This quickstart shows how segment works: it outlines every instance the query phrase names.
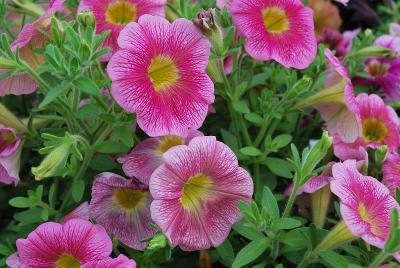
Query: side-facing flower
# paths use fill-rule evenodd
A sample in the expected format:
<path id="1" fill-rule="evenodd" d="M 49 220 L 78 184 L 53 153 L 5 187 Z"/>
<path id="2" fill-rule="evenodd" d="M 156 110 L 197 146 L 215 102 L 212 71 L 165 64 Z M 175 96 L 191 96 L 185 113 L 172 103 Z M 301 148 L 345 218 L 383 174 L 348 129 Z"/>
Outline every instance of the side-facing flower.
<path id="1" fill-rule="evenodd" d="M 355 160 L 348 160 L 343 163 L 338 163 L 333 166 L 333 174 L 334 180 L 331 181 L 331 191 L 340 198 L 340 210 L 344 221 L 353 235 L 360 237 L 366 242 L 379 248 L 383 248 L 386 240 L 390 231 L 390 213 L 391 209 L 400 209 L 398 204 L 395 199 L 391 196 L 389 191 L 384 185 L 374 178 L 360 174 L 357 168 Z"/>
<path id="2" fill-rule="evenodd" d="M 107 62 L 113 54 L 119 49 L 117 39 L 122 29 L 131 22 L 137 21 L 142 15 L 147 14 L 159 16 L 165 16 L 164 5 L 165 7 L 166 0 L 145 0 L 147 1 L 139 0 L 82 0 L 79 7 L 79 11 L 93 11 L 96 21 L 96 32 L 101 33 L 105 31 L 110 31 L 110 33 L 104 42 L 102 47 L 110 47 L 111 51 L 100 59 Z"/>
<path id="3" fill-rule="evenodd" d="M 396 191 L 400 186 L 400 156 L 396 153 L 389 153 L 384 163 L 382 168 L 383 174 L 383 179 L 382 183 L 386 185 L 390 191 L 393 196 L 396 196 Z"/>
<path id="4" fill-rule="evenodd" d="M 317 49 L 317 42 L 314 34 L 313 11 L 309 8 L 304 6 L 301 1 L 297 0 L 288 1 L 266 0 L 233 0 L 229 6 L 229 10 L 232 14 L 233 23 L 237 28 L 239 33 L 247 38 L 247 42 L 245 46 L 246 51 L 256 60 L 274 60 L 287 67 L 293 67 L 299 69 L 303 69 L 309 66 L 315 57 Z"/>
<path id="5" fill-rule="evenodd" d="M 40 268 L 61 267 L 77 268 L 82 267 L 91 262 L 103 260 L 107 260 L 112 251 L 112 243 L 104 228 L 99 225 L 95 225 L 88 221 L 79 219 L 72 219 L 63 224 L 48 222 L 42 224 L 29 234 L 26 239 L 18 239 L 16 243 L 18 253 L 22 267 Z"/>
<path id="6" fill-rule="evenodd" d="M 66 215 L 60 220 L 62 223 L 72 219 L 78 219 L 89 220 L 89 206 L 88 202 L 83 202 L 77 207 Z"/>
<path id="7" fill-rule="evenodd" d="M 154 235 L 156 231 L 148 225 L 152 222 L 150 214 L 150 204 L 152 200 L 147 186 L 139 183 L 132 179 L 128 180 L 122 177 L 112 173 L 102 173 L 97 176 L 92 187 L 92 197 L 89 208 L 91 216 L 99 223 L 110 233 L 114 234 L 118 240 L 132 248 L 139 250 L 144 250 L 148 243 L 139 242 Z"/>
<path id="8" fill-rule="evenodd" d="M 10 184 L 15 183 L 13 184 L 17 185 L 19 181 L 20 160 L 20 156 L 22 149 L 22 144 L 21 140 L 13 129 L 4 127 L 0 125 L 0 183 Z"/>
<path id="9" fill-rule="evenodd" d="M 163 155 L 164 163 L 155 170 L 150 180 L 150 191 L 154 199 L 151 205 L 151 214 L 153 219 L 159 226 L 174 246 L 178 245 L 184 250 L 195 250 L 206 249 L 220 244 L 226 239 L 233 224 L 238 221 L 241 217 L 237 202 L 241 200 L 250 202 L 253 191 L 253 184 L 250 175 L 242 168 L 238 166 L 238 160 L 229 147 L 212 137 L 196 137 L 187 145 L 181 145 L 173 147 Z"/>
<path id="10" fill-rule="evenodd" d="M 144 184 L 148 185 L 151 176 L 155 169 L 161 165 L 163 161 L 162 155 L 171 148 L 178 145 L 188 144 L 192 138 L 203 135 L 200 131 L 194 130 L 190 130 L 186 138 L 174 135 L 170 135 L 146 139 L 136 146 L 130 153 L 125 156 L 119 157 L 117 161 L 123 164 L 122 168 L 126 175 L 131 178 L 137 178 Z"/>
<path id="11" fill-rule="evenodd" d="M 147 15 L 142 15 L 137 23 L 129 23 L 121 32 L 118 42 L 121 49 L 112 57 L 108 66 L 108 73 L 112 81 L 112 95 L 121 106 L 128 112 L 136 112 L 138 125 L 150 136 L 176 135 L 186 136 L 189 129 L 198 129 L 202 124 L 207 114 L 209 104 L 214 103 L 214 91 L 212 82 L 205 72 L 210 54 L 210 43 L 192 23 L 185 19 L 177 19 L 172 24 L 163 18 Z"/>

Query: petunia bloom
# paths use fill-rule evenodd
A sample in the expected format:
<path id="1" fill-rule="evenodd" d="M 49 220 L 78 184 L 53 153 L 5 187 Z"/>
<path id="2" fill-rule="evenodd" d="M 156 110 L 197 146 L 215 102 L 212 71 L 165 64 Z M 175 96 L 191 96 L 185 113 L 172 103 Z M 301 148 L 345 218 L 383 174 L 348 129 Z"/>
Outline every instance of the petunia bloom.
<path id="1" fill-rule="evenodd" d="M 353 40 L 359 33 L 361 29 L 357 29 L 352 31 L 346 31 L 343 33 L 338 32 L 329 28 L 324 30 L 322 34 L 318 39 L 318 43 L 322 43 L 327 47 L 332 50 L 335 50 L 337 56 L 342 57 L 346 56 L 351 50 L 352 46 Z"/>
<path id="2" fill-rule="evenodd" d="M 62 223 L 72 219 L 78 219 L 89 220 L 89 206 L 88 202 L 83 202 L 77 207 L 62 218 L 61 221 Z"/>
<path id="3" fill-rule="evenodd" d="M 393 196 L 396 196 L 396 191 L 400 186 L 400 156 L 396 153 L 389 153 L 384 163 L 382 168 L 383 174 L 383 178 L 382 183 L 387 186 Z"/>
<path id="4" fill-rule="evenodd" d="M 90 262 L 82 266 L 84 267 L 81 268 L 136 268 L 136 261 L 132 260 L 121 254 L 116 258 L 115 259 L 111 258 L 100 260 Z M 75 268 L 73 267 L 69 267 L 69 266 L 65 268 Z"/>
<path id="5" fill-rule="evenodd" d="M 122 167 L 124 172 L 128 177 L 132 178 L 134 177 L 139 179 L 144 184 L 148 185 L 151 175 L 157 167 L 163 163 L 162 155 L 171 148 L 178 145 L 188 144 L 192 138 L 203 135 L 200 131 L 194 130 L 190 130 L 188 136 L 185 138 L 174 135 L 170 135 L 146 139 L 136 146 L 130 153 L 117 159 L 118 161 L 124 165 Z"/>
<path id="6" fill-rule="evenodd" d="M 95 218 L 97 222 L 101 224 L 108 232 L 114 234 L 117 239 L 128 246 L 138 250 L 144 250 L 148 243 L 139 242 L 154 235 L 156 231 L 148 225 L 152 222 L 150 214 L 150 204 L 152 199 L 148 190 L 147 186 L 140 184 L 132 179 L 128 180 L 122 177 L 112 173 L 102 173 L 97 176 L 92 187 L 92 197 L 89 208 L 91 217 Z"/>
<path id="7" fill-rule="evenodd" d="M 147 14 L 158 16 L 165 16 L 164 7 L 166 3 L 166 0 L 116 0 L 81 0 L 78 11 L 93 11 L 96 21 L 96 32 L 101 33 L 105 31 L 111 31 L 101 47 L 110 47 L 110 51 L 100 59 L 103 61 L 108 61 L 113 54 L 119 49 L 117 41 L 119 35 L 122 29 L 129 23 L 137 21 L 142 15 Z"/>
<path id="8" fill-rule="evenodd" d="M 390 213 L 391 209 L 395 209 L 400 210 L 399 206 L 395 199 L 391 196 L 389 190 L 375 178 L 361 175 L 357 169 L 355 160 L 348 160 L 343 163 L 338 163 L 333 166 L 333 174 L 334 180 L 331 181 L 331 191 L 340 198 L 340 210 L 344 221 L 353 235 L 360 237 L 366 242 L 382 249 L 390 231 Z"/>
<path id="9" fill-rule="evenodd" d="M 309 66 L 315 57 L 317 49 L 317 42 L 314 34 L 313 11 L 309 8 L 304 6 L 300 0 L 285 1 L 269 0 L 233 0 L 228 8 L 232 15 L 233 23 L 237 28 L 239 33 L 247 38 L 245 49 L 250 56 L 257 60 L 274 60 L 288 68 L 292 67 L 299 69 L 303 69 Z"/>
<path id="10" fill-rule="evenodd" d="M 79 219 L 72 219 L 63 224 L 48 222 L 42 224 L 29 234 L 26 239 L 18 239 L 16 243 L 21 267 L 40 268 L 65 267 L 73 268 L 84 267 L 92 262 L 97 262 L 103 260 L 108 260 L 112 250 L 112 243 L 104 228 L 99 225 L 95 225 L 88 221 Z"/>
<path id="11" fill-rule="evenodd" d="M 20 157 L 21 152 L 22 148 L 22 144 L 21 140 L 13 129 L 0 126 L 0 183 L 10 184 L 15 183 L 13 184 L 17 185 L 19 181 Z"/>
<path id="12" fill-rule="evenodd" d="M 249 202 L 253 193 L 253 182 L 248 172 L 238 166 L 238 161 L 234 153 L 224 144 L 218 141 L 213 137 L 196 137 L 187 145 L 174 146 L 163 155 L 164 163 L 153 172 L 150 181 L 150 191 L 154 199 L 151 205 L 151 214 L 153 219 L 175 247 L 179 245 L 183 250 L 198 250 L 220 245 L 227 237 L 233 224 L 241 218 L 241 214 L 237 204 L 239 200 Z"/>
<path id="13" fill-rule="evenodd" d="M 111 59 L 108 66 L 108 73 L 112 81 L 112 94 L 116 101 L 128 112 L 136 112 L 138 125 L 150 136 L 176 135 L 181 136 L 186 136 L 189 129 L 198 129 L 202 124 L 207 114 L 209 104 L 214 102 L 214 89 L 212 81 L 205 72 L 210 54 L 210 43 L 192 23 L 185 19 L 177 19 L 172 24 L 163 18 L 147 15 L 142 15 L 137 23 L 129 23 L 121 32 L 118 41 L 121 48 Z"/>

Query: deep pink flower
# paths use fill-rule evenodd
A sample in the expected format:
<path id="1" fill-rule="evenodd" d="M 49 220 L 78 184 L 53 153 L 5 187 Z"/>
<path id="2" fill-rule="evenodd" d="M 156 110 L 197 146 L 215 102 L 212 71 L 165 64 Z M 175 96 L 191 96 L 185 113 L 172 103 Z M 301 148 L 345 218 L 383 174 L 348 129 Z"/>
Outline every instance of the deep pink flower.
<path id="1" fill-rule="evenodd" d="M 21 140 L 13 129 L 0 126 L 0 183 L 10 184 L 15 183 L 13 184 L 17 185 L 19 181 L 20 157 L 22 148 L 22 144 Z"/>
<path id="2" fill-rule="evenodd" d="M 151 214 L 154 221 L 159 225 L 163 232 L 169 239 L 173 246 L 179 245 L 184 250 L 193 250 L 206 249 L 220 244 L 226 239 L 233 224 L 242 217 L 237 204 L 238 200 L 250 201 L 253 191 L 253 182 L 248 172 L 238 166 L 238 161 L 234 153 L 224 144 L 218 141 L 213 137 L 196 137 L 187 145 L 174 146 L 163 155 L 164 163 L 155 170 L 150 180 L 150 190 L 154 200 L 151 205 Z"/>
<path id="3" fill-rule="evenodd" d="M 81 268 L 136 268 L 136 261 L 132 260 L 121 254 L 117 258 L 113 259 L 111 258 L 95 261 L 90 262 L 82 266 L 84 267 Z M 70 268 L 74 268 L 72 267 L 67 267 Z"/>
<path id="4" fill-rule="evenodd" d="M 232 15 L 233 22 L 239 33 L 247 38 L 247 42 L 245 46 L 246 51 L 256 60 L 275 60 L 286 67 L 293 67 L 299 69 L 303 69 L 309 66 L 315 57 L 317 49 L 317 42 L 314 34 L 313 11 L 309 8 L 304 6 L 300 0 L 281 1 L 279 0 L 233 0 L 228 7 Z"/>
<path id="5" fill-rule="evenodd" d="M 188 144 L 192 138 L 203 135 L 200 131 L 194 130 L 190 130 L 187 137 L 183 138 L 179 136 L 171 135 L 146 139 L 136 146 L 130 153 L 125 156 L 118 158 L 118 162 L 123 164 L 122 168 L 126 175 L 131 178 L 138 178 L 143 184 L 148 185 L 151 176 L 155 169 L 163 163 L 162 155 L 171 148 L 178 145 Z"/>
<path id="6" fill-rule="evenodd" d="M 72 219 L 63 224 L 51 222 L 43 223 L 30 233 L 26 239 L 18 239 L 16 243 L 19 256 L 22 267 L 39 268 L 68 267 L 74 268 L 83 267 L 91 262 L 97 262 L 103 260 L 108 260 L 112 250 L 112 243 L 104 228 L 99 225 L 95 225 L 88 221 L 79 219 Z"/>
<path id="7" fill-rule="evenodd" d="M 62 223 L 72 219 L 78 219 L 89 220 L 89 206 L 88 202 L 83 202 L 77 207 L 62 218 L 61 221 Z"/>
<path id="8" fill-rule="evenodd" d="M 122 177 L 112 173 L 102 173 L 97 176 L 93 184 L 92 191 L 92 198 L 90 202 L 90 214 L 99 223 L 110 233 L 114 234 L 117 239 L 128 246 L 138 250 L 144 250 L 148 243 L 139 242 L 146 238 L 152 237 L 156 231 L 148 225 L 152 222 L 150 214 L 150 204 L 152 199 L 148 190 L 147 186 L 139 184 L 133 179 L 127 180 Z"/>
<path id="9" fill-rule="evenodd" d="M 99 33 L 110 30 L 110 33 L 104 42 L 102 47 L 110 47 L 111 51 L 100 59 L 107 62 L 115 52 L 119 49 L 117 41 L 119 35 L 122 29 L 129 23 L 137 21 L 142 15 L 147 14 L 159 16 L 165 16 L 164 6 L 167 0 L 93 0 L 82 0 L 79 7 L 79 11 L 93 11 L 96 21 L 96 32 Z"/>
<path id="10" fill-rule="evenodd" d="M 186 136 L 189 129 L 198 129 L 202 124 L 207 114 L 209 104 L 214 102 L 214 91 L 212 82 L 205 72 L 210 52 L 210 43 L 192 23 L 185 19 L 177 19 L 172 24 L 163 18 L 148 15 L 140 16 L 138 23 L 130 23 L 122 30 L 118 40 L 121 50 L 114 54 L 108 66 L 108 72 L 112 82 L 112 95 L 121 106 L 128 112 L 136 112 L 138 125 L 150 136 L 176 135 L 181 136 Z"/>
<path id="11" fill-rule="evenodd" d="M 338 163 L 333 166 L 333 174 L 334 180 L 331 181 L 331 191 L 340 198 L 340 210 L 344 221 L 353 235 L 360 237 L 366 242 L 382 249 L 390 231 L 390 211 L 394 208 L 400 210 L 399 206 L 395 199 L 391 196 L 389 190 L 375 178 L 361 175 L 357 169 L 355 160 L 349 160 L 342 163 Z"/>
<path id="12" fill-rule="evenodd" d="M 400 185 L 400 156 L 396 153 L 389 153 L 384 163 L 382 168 L 383 174 L 383 179 L 382 183 L 386 185 L 390 191 L 393 196 L 396 196 L 396 190 Z"/>

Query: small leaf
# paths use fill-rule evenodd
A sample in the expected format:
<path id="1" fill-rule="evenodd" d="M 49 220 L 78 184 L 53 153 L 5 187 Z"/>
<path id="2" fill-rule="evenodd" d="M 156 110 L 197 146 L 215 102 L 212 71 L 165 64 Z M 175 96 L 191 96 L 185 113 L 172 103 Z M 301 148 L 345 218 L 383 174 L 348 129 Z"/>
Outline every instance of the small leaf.
<path id="1" fill-rule="evenodd" d="M 250 263 L 256 259 L 262 254 L 263 254 L 270 244 L 271 240 L 266 237 L 261 237 L 251 242 L 239 251 L 233 263 L 232 268 L 239 268 L 244 266 Z"/>
<path id="2" fill-rule="evenodd" d="M 116 168 L 117 166 L 117 165 L 113 159 L 108 155 L 96 155 L 98 156 L 94 156 L 90 164 L 90 167 L 95 170 L 98 171 L 102 172 L 105 171 L 110 171 Z"/>
<path id="3" fill-rule="evenodd" d="M 26 208 L 31 207 L 32 203 L 31 200 L 25 197 L 15 197 L 11 199 L 10 198 L 9 203 L 10 205 L 17 208 Z"/>
<path id="4" fill-rule="evenodd" d="M 283 134 L 274 138 L 273 143 L 274 148 L 278 148 L 276 149 L 282 148 L 288 145 L 292 140 L 292 136 L 288 134 Z"/>
<path id="5" fill-rule="evenodd" d="M 239 151 L 245 155 L 250 156 L 259 156 L 261 154 L 260 150 L 254 147 L 250 146 L 246 147 L 243 148 Z"/>
<path id="6" fill-rule="evenodd" d="M 342 267 L 348 267 L 349 263 L 350 264 L 348 260 L 344 257 L 337 253 L 333 251 L 332 251 L 324 250 L 326 251 L 321 251 L 319 254 L 323 260 L 327 263 L 328 266 L 333 268 Z"/>
<path id="7" fill-rule="evenodd" d="M 80 202 L 83 196 L 85 188 L 85 184 L 83 180 L 75 180 L 73 184 L 72 183 L 72 188 L 71 190 L 72 196 L 75 202 Z"/>
<path id="8" fill-rule="evenodd" d="M 68 82 L 64 82 L 59 85 L 51 89 L 46 95 L 42 102 L 40 103 L 39 108 L 42 108 L 53 102 L 56 98 L 60 96 L 66 90 L 70 87 L 71 87 L 71 84 Z"/>
<path id="9" fill-rule="evenodd" d="M 97 152 L 108 154 L 126 153 L 127 152 L 130 150 L 130 147 L 118 142 L 114 141 L 105 141 L 97 148 Z"/>
<path id="10" fill-rule="evenodd" d="M 237 102 L 233 102 L 232 105 L 233 109 L 238 112 L 244 114 L 249 113 L 250 111 L 246 102 L 244 101 L 235 101 Z"/>
<path id="11" fill-rule="evenodd" d="M 293 229 L 302 225 L 302 222 L 298 220 L 291 218 L 280 218 L 282 219 L 278 219 L 278 220 L 274 225 L 275 228 L 279 230 L 286 230 Z"/>
<path id="12" fill-rule="evenodd" d="M 37 207 L 33 207 L 33 208 L 20 212 L 14 214 L 13 218 L 18 221 L 26 225 L 40 222 L 42 221 L 41 216 L 42 212 L 42 208 Z"/>
<path id="13" fill-rule="evenodd" d="M 241 83 L 235 87 L 234 92 L 234 99 L 238 100 L 246 91 L 248 87 L 246 86 L 248 86 L 247 82 L 243 82 Z"/>
<path id="14" fill-rule="evenodd" d="M 274 219 L 278 219 L 280 217 L 280 213 L 279 208 L 277 201 L 275 197 L 269 188 L 270 187 L 265 186 L 263 190 L 262 201 L 261 200 L 262 207 L 267 209 L 268 214 Z"/>
<path id="15" fill-rule="evenodd" d="M 77 88 L 90 95 L 95 96 L 96 96 L 100 95 L 100 91 L 97 85 L 90 79 L 86 77 L 81 77 L 73 81 L 73 85 Z"/>
<path id="16" fill-rule="evenodd" d="M 51 208 L 55 208 L 55 204 L 57 199 L 56 192 L 57 188 L 57 184 L 56 183 L 52 183 L 51 187 L 50 188 L 48 196 L 49 202 L 49 204 Z"/>
<path id="17" fill-rule="evenodd" d="M 291 164 L 287 161 L 283 159 L 272 157 L 267 157 L 263 162 L 271 171 L 273 173 L 279 176 L 286 178 L 292 178 L 292 174 L 291 172 L 293 169 Z"/>
<path id="18" fill-rule="evenodd" d="M 244 115 L 245 119 L 257 126 L 261 126 L 263 123 L 263 118 L 259 115 L 255 113 L 249 113 Z"/>
<path id="19" fill-rule="evenodd" d="M 232 264 L 234 260 L 234 253 L 233 248 L 229 240 L 230 239 L 226 239 L 221 245 L 216 248 L 216 249 L 221 260 L 226 266 L 231 267 Z"/>

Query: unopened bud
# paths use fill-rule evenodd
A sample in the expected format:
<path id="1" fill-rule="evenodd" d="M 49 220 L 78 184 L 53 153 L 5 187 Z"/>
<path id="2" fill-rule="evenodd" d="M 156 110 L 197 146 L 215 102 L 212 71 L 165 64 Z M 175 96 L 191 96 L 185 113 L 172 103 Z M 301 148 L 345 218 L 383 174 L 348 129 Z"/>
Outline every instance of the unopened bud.
<path id="1" fill-rule="evenodd" d="M 92 11 L 84 11 L 77 14 L 77 18 L 80 24 L 81 24 L 86 27 L 95 27 L 95 23 L 96 23 L 95 17 Z"/>
<path id="2" fill-rule="evenodd" d="M 222 29 L 218 21 L 215 10 L 211 8 L 207 10 L 201 10 L 196 19 L 193 19 L 193 23 L 197 26 L 210 41 L 215 51 L 218 56 L 222 56 L 224 52 L 223 41 L 223 34 Z"/>
<path id="3" fill-rule="evenodd" d="M 373 57 L 384 58 L 393 59 L 397 57 L 396 52 L 390 49 L 382 47 L 374 46 L 370 46 L 361 49 L 355 52 L 354 55 L 359 58 L 366 58 Z"/>

